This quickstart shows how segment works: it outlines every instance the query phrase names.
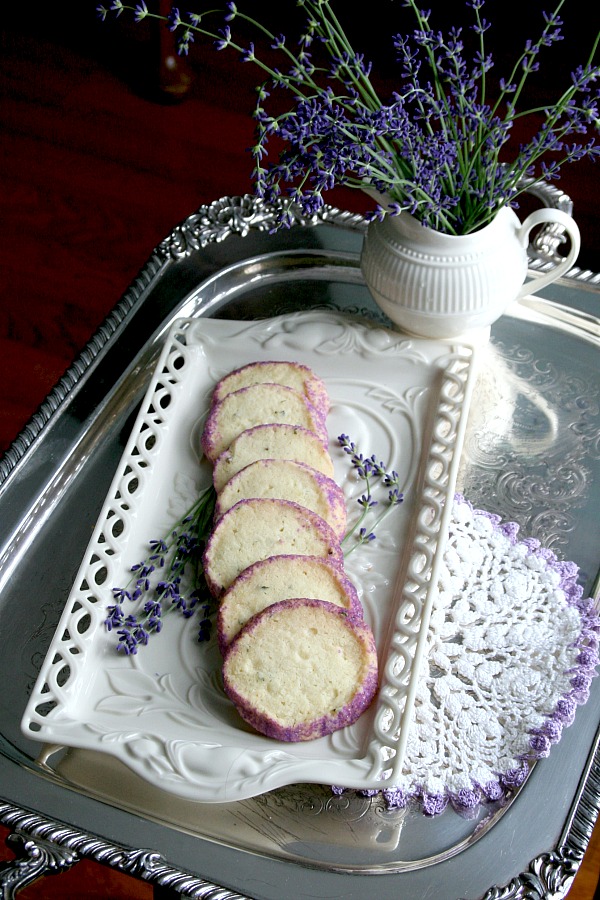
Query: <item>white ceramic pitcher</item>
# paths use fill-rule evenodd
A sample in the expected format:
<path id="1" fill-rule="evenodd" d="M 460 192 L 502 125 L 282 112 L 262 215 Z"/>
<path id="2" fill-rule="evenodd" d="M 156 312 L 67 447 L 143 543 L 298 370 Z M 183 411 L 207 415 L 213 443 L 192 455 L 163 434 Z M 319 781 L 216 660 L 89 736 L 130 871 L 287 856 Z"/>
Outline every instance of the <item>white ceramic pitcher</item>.
<path id="1" fill-rule="evenodd" d="M 372 222 L 368 227 L 361 256 L 361 268 L 366 282 L 376 302 L 394 323 L 409 333 L 430 338 L 448 338 L 494 323 L 513 301 L 539 290 L 557 279 L 573 266 L 580 250 L 580 232 L 573 218 L 562 211 L 545 207 L 530 214 L 522 224 L 512 208 L 503 207 L 490 224 L 471 234 L 463 236 L 447 235 L 425 227 L 409 214 L 388 215 L 381 221 Z M 529 235 L 534 227 L 552 222 L 564 227 L 570 240 L 570 249 L 564 260 L 547 272 L 524 283 L 527 274 Z"/>

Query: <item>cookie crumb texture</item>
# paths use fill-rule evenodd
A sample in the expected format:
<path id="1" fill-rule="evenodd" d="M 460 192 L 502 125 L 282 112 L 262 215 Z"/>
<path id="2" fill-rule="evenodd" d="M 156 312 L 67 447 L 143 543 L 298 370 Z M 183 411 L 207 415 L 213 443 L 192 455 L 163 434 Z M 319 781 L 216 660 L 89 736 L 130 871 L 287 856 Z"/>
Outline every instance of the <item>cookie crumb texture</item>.
<path id="1" fill-rule="evenodd" d="M 282 499 L 292 501 L 315 512 L 328 523 L 341 541 L 345 533 L 347 524 L 346 500 L 342 490 L 335 481 L 319 472 L 311 466 L 288 459 L 260 459 L 248 465 L 229 480 L 218 494 L 215 511 L 215 522 L 238 502 L 245 499 L 260 498 Z"/>
<path id="2" fill-rule="evenodd" d="M 233 476 L 252 462 L 264 459 L 288 459 L 307 464 L 329 477 L 334 477 L 333 463 L 328 450 L 328 442 L 310 430 L 298 425 L 266 423 L 248 429 L 240 434 L 214 461 L 213 480 L 215 490 L 219 493 Z"/>
<path id="3" fill-rule="evenodd" d="M 232 642 L 225 655 L 223 673 L 225 691 L 245 721 L 266 736 L 285 742 L 307 741 L 326 735 L 355 722 L 371 703 L 377 689 L 377 656 L 372 632 L 364 622 L 354 620 L 338 607 L 325 601 L 297 598 L 274 604 L 252 618 Z"/>
<path id="4" fill-rule="evenodd" d="M 291 501 L 258 498 L 240 501 L 224 514 L 215 525 L 207 543 L 203 559 L 204 571 L 208 586 L 214 596 L 218 596 L 228 587 L 242 571 L 254 563 L 273 555 L 290 554 L 313 555 L 343 561 L 343 553 L 338 539 L 329 525 L 317 514 Z"/>
<path id="5" fill-rule="evenodd" d="M 282 555 L 270 557 L 254 564 L 242 572 L 220 598 L 217 616 L 217 631 L 219 646 L 223 653 L 236 635 L 252 617 L 274 603 L 299 597 L 327 601 L 342 608 L 353 618 L 362 618 L 363 611 L 356 589 L 339 562 L 314 556 L 296 555 Z"/>
<path id="6" fill-rule="evenodd" d="M 329 410 L 329 398 L 324 382 L 308 367 L 295 362 L 283 361 L 259 361 L 244 366 L 233 371 L 218 382 L 213 394 L 213 402 L 220 402 L 224 397 L 233 392 L 254 384 L 267 383 L 277 383 L 293 389 L 305 396 L 322 415 L 326 416 Z"/>
<path id="7" fill-rule="evenodd" d="M 220 401 L 212 405 L 203 432 L 201 442 L 202 449 L 208 459 L 213 461 L 226 449 L 239 434 L 255 426 L 265 423 L 299 425 L 317 434 L 323 441 L 328 440 L 324 417 L 305 397 L 294 390 L 283 385 L 273 384 L 254 384 L 227 395 Z"/>

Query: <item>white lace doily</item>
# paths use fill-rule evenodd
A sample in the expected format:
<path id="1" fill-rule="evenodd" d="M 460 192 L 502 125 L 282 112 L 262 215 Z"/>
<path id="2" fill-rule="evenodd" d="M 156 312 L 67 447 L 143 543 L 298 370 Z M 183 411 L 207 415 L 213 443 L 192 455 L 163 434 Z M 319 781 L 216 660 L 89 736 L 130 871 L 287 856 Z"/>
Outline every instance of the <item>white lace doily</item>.
<path id="1" fill-rule="evenodd" d="M 577 582 L 578 568 L 574 563 L 560 562 L 552 552 L 542 548 L 537 540 L 517 540 L 518 525 L 501 523 L 498 517 L 475 509 L 463 498 L 457 495 L 440 577 L 438 601 L 431 617 L 428 651 L 423 663 L 407 749 L 404 777 L 396 789 L 383 792 L 389 806 L 403 806 L 417 800 L 426 814 L 438 814 L 450 803 L 460 811 L 472 810 L 485 801 L 502 799 L 523 782 L 533 761 L 549 754 L 551 746 L 560 740 L 563 728 L 573 723 L 576 707 L 586 701 L 598 661 L 600 622 L 591 600 L 582 598 L 583 591 Z"/>

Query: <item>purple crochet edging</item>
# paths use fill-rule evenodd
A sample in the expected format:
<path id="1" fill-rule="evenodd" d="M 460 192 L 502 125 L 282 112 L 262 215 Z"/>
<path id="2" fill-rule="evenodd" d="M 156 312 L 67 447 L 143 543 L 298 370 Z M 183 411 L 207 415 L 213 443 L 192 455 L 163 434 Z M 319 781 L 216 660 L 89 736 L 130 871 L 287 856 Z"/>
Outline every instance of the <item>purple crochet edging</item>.
<path id="1" fill-rule="evenodd" d="M 575 563 L 560 561 L 552 551 L 543 547 L 535 537 L 520 541 L 535 556 L 545 561 L 546 566 L 559 574 L 559 586 L 564 593 L 567 605 L 575 607 L 581 616 L 582 628 L 575 645 L 579 650 L 575 666 L 564 674 L 570 674 L 571 689 L 560 697 L 554 709 L 542 727 L 529 729 L 531 751 L 517 758 L 517 765 L 503 774 L 497 772 L 497 779 L 483 785 L 473 782 L 470 788 L 463 788 L 457 792 L 429 793 L 421 786 L 409 791 L 398 788 L 384 789 L 381 794 L 388 809 L 404 809 L 409 803 L 418 805 L 426 816 L 436 816 L 442 813 L 449 805 L 460 814 L 467 817 L 475 815 L 480 805 L 489 802 L 507 800 L 510 794 L 524 783 L 534 762 L 548 756 L 552 745 L 559 742 L 564 728 L 570 726 L 574 721 L 577 707 L 588 700 L 592 679 L 597 676 L 596 668 L 599 664 L 600 616 L 596 613 L 592 598 L 583 598 L 583 587 L 578 584 L 579 567 Z M 487 518 L 496 530 L 505 535 L 514 546 L 518 543 L 519 524 L 512 522 L 502 523 L 501 516 L 475 508 L 462 494 L 456 494 L 454 501 L 468 506 L 475 516 Z M 363 796 L 372 796 L 381 792 L 376 790 L 356 791 Z M 333 788 L 335 794 L 343 793 L 344 788 Z"/>

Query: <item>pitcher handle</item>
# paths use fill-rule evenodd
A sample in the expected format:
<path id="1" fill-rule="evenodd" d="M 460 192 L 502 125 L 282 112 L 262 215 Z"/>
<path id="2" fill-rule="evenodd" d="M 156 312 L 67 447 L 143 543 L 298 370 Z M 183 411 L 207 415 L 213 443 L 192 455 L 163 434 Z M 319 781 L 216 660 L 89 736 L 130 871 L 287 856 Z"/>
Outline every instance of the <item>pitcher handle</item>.
<path id="1" fill-rule="evenodd" d="M 581 241 L 579 228 L 573 218 L 568 214 L 560 210 L 551 208 L 544 208 L 532 212 L 525 220 L 516 233 L 522 246 L 526 249 L 529 245 L 529 233 L 535 227 L 542 224 L 558 224 L 563 226 L 569 237 L 571 246 L 569 252 L 565 258 L 548 272 L 524 283 L 517 295 L 517 299 L 536 292 L 555 281 L 569 270 L 574 264 L 580 251 Z"/>

